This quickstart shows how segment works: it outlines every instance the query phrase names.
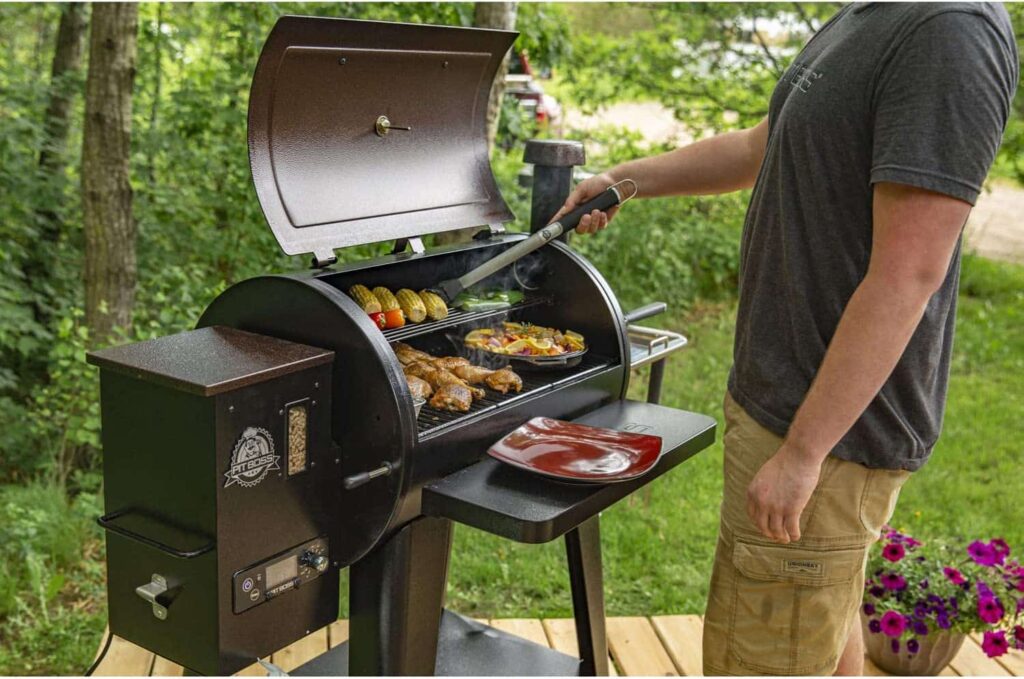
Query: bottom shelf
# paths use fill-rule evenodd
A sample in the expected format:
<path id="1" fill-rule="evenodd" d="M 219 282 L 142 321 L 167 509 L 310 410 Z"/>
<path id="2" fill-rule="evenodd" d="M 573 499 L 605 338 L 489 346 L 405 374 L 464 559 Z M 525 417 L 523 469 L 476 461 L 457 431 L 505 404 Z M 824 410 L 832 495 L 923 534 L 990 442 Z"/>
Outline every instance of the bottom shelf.
<path id="1" fill-rule="evenodd" d="M 444 609 L 442 613 L 435 674 L 439 676 L 574 676 L 579 674 L 581 660 Z M 297 676 L 348 676 L 349 642 L 345 642 L 288 673 Z"/>

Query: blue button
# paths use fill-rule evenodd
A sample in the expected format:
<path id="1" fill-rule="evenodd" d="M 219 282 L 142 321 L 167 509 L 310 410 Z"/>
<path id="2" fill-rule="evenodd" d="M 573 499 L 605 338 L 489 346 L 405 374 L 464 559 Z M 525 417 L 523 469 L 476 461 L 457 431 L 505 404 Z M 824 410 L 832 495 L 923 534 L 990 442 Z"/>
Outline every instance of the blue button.
<path id="1" fill-rule="evenodd" d="M 242 588 L 243 592 L 249 592 L 253 588 L 254 584 L 254 580 L 250 577 L 243 580 Z"/>

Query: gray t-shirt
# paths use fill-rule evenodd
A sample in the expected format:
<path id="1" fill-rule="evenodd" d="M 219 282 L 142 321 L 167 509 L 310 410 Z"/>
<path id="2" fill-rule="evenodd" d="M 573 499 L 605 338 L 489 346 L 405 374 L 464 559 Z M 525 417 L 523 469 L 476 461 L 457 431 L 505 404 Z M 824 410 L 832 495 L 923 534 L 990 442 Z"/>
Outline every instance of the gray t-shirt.
<path id="1" fill-rule="evenodd" d="M 751 197 L 741 244 L 740 295 L 730 393 L 759 424 L 784 436 L 816 373 L 848 301 L 866 273 L 872 246 L 872 187 L 875 182 L 895 182 L 940 192 L 974 204 L 1000 143 L 1018 78 L 1018 60 L 1012 27 L 1005 9 L 1000 4 L 874 4 L 845 6 L 808 43 L 778 82 L 771 99 L 766 154 Z M 960 260 L 959 245 L 942 287 L 929 302 L 923 318 L 890 378 L 831 454 L 872 467 L 915 470 L 925 462 L 939 436 L 944 411 L 954 327 Z"/>

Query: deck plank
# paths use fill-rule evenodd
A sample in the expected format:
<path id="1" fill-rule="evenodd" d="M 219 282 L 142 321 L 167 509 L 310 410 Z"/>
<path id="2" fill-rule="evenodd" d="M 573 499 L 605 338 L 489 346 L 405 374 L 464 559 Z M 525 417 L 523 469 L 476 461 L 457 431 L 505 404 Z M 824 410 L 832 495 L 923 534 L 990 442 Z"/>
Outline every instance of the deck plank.
<path id="1" fill-rule="evenodd" d="M 328 646 L 332 649 L 348 640 L 349 636 L 349 621 L 342 619 L 335 622 L 328 626 Z"/>
<path id="2" fill-rule="evenodd" d="M 328 650 L 328 628 L 322 628 L 293 643 L 281 650 L 274 653 L 271 662 L 279 667 L 285 672 L 289 672 Z"/>
<path id="3" fill-rule="evenodd" d="M 993 659 L 996 663 L 1003 667 L 1009 674 L 1016 676 L 1024 676 L 1024 652 L 1014 650 L 1010 650 L 1007 654 Z M 980 648 L 983 638 L 981 634 L 973 634 L 969 636 Z"/>
<path id="4" fill-rule="evenodd" d="M 492 627 L 499 630 L 528 640 L 545 647 L 550 647 L 548 639 L 540 620 L 536 619 L 515 618 L 513 619 L 496 619 L 490 620 L 488 624 Z"/>
<path id="5" fill-rule="evenodd" d="M 579 653 L 574 618 L 561 618 L 559 619 L 542 619 L 541 622 L 548 637 L 549 643 L 551 648 L 567 655 L 578 657 Z M 609 676 L 616 677 L 620 676 L 613 659 L 609 654 Z"/>
<path id="6" fill-rule="evenodd" d="M 183 676 L 184 672 L 184 668 L 180 665 L 158 655 L 155 655 L 153 664 L 151 670 L 151 676 Z"/>
<path id="7" fill-rule="evenodd" d="M 651 623 L 680 676 L 703 676 L 702 655 L 702 640 L 703 622 L 699 615 L 652 616 Z"/>
<path id="8" fill-rule="evenodd" d="M 267 676 L 268 672 L 264 667 L 257 663 L 252 664 L 236 672 L 234 676 Z M 262 659 L 267 662 L 270 662 L 270 657 Z"/>
<path id="9" fill-rule="evenodd" d="M 611 654 L 617 665 L 624 675 L 663 676 L 676 676 L 677 673 L 672 661 L 662 644 L 649 619 L 642 617 L 617 617 L 607 619 L 608 642 Z"/>
<path id="10" fill-rule="evenodd" d="M 1010 672 L 996 661 L 986 656 L 982 650 L 980 644 L 975 640 L 970 638 L 964 642 L 960 651 L 949 665 L 961 676 L 1010 676 Z"/>
<path id="11" fill-rule="evenodd" d="M 110 647 L 105 657 L 95 671 L 93 676 L 148 676 L 153 666 L 155 654 L 121 638 L 115 635 L 112 639 Z"/>

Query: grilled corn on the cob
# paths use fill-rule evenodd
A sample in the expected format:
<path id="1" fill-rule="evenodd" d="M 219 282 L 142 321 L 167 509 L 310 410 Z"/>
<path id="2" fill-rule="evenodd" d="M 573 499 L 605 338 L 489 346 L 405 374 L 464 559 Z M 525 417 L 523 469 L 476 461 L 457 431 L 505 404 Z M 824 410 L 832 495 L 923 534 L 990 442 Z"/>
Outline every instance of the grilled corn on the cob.
<path id="1" fill-rule="evenodd" d="M 400 289 L 396 294 L 396 298 L 407 320 L 414 323 L 419 323 L 426 319 L 427 313 L 424 303 L 418 295 L 413 291 L 409 289 Z"/>
<path id="2" fill-rule="evenodd" d="M 435 293 L 427 290 L 420 290 L 419 296 L 425 306 L 426 314 L 431 320 L 441 320 L 447 317 L 448 313 L 448 308 L 442 298 Z"/>
<path id="3" fill-rule="evenodd" d="M 377 297 L 364 285 L 359 284 L 352 286 L 349 290 L 349 294 L 365 312 L 369 314 L 380 313 L 382 310 L 381 304 Z"/>
<path id="4" fill-rule="evenodd" d="M 376 297 L 380 304 L 382 311 L 386 312 L 401 308 L 397 299 L 391 291 L 381 285 L 373 289 L 373 295 Z"/>

